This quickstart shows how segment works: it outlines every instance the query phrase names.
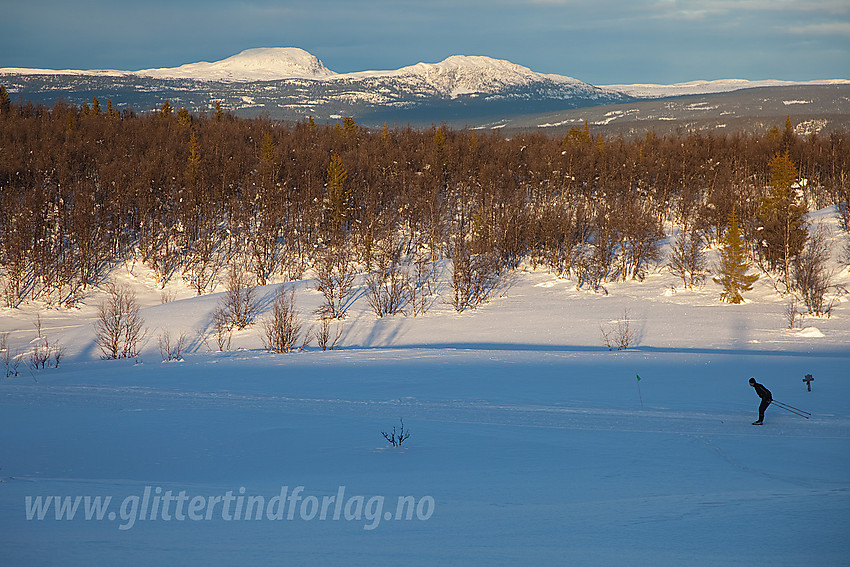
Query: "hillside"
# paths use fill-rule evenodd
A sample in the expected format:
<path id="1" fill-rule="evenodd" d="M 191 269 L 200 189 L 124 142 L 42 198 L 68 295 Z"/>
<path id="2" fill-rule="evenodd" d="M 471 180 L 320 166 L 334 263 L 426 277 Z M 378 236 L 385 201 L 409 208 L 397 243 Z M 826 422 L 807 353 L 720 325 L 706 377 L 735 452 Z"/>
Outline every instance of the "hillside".
<path id="1" fill-rule="evenodd" d="M 748 88 L 726 92 L 688 95 L 635 101 L 625 104 L 595 107 L 520 117 L 500 122 L 498 126 L 511 130 L 525 131 L 534 129 L 560 136 L 573 126 L 581 126 L 587 120 L 594 131 L 609 135 L 635 136 L 652 130 L 660 135 L 677 132 L 697 131 L 716 132 L 764 132 L 775 126 L 782 126 L 788 116 L 796 126 L 799 135 L 850 130 L 850 85 L 791 85 Z"/>
<path id="2" fill-rule="evenodd" d="M 206 335 L 220 292 L 200 297 L 177 281 L 166 288 L 167 304 L 150 273 L 140 264 L 128 264 L 111 275 L 136 290 L 148 332 L 140 357 L 123 361 L 99 361 L 90 324 L 102 295 L 95 291 L 76 310 L 41 310 L 36 304 L 2 312 L 0 331 L 10 332 L 11 345 L 26 347 L 35 336 L 34 318 L 40 314 L 42 335 L 67 349 L 60 366 L 0 380 L 0 466 L 0 521 L 4 527 L 3 558 L 12 565 L 152 564 L 167 561 L 198 565 L 286 560 L 303 565 L 371 565 L 400 559 L 411 565 L 555 564 L 567 556 L 573 565 L 699 565 L 745 565 L 757 560 L 840 566 L 850 551 L 844 534 L 850 525 L 848 492 L 850 317 L 844 296 L 829 318 L 804 318 L 801 328 L 787 329 L 781 312 L 786 301 L 764 277 L 742 306 L 721 304 L 715 284 L 686 292 L 662 269 L 641 282 L 610 284 L 606 295 L 576 291 L 574 283 L 538 270 L 521 269 L 498 296 L 476 310 L 457 315 L 445 302 L 445 270 L 435 299 L 424 315 L 376 319 L 360 295 L 349 308 L 339 349 L 275 355 L 264 352 L 259 334 L 275 284 L 262 289 L 260 321 L 235 335 L 231 351 L 220 352 Z M 807 419 L 771 405 L 763 427 L 750 426 L 758 401 L 745 380 L 754 375 L 780 400 L 813 414 Z M 609 352 L 600 332 L 623 318 L 624 309 L 630 315 L 635 342 L 626 350 Z M 164 330 L 188 333 L 190 344 L 180 362 L 162 363 L 156 339 Z M 296 283 L 296 302 L 305 321 L 319 301 L 313 280 Z M 401 424 L 412 434 L 401 448 L 387 445 L 380 434 Z M 833 255 L 842 241 L 832 209 L 814 215 L 833 229 Z M 816 377 L 810 394 L 800 379 L 808 373 Z M 850 272 L 842 268 L 836 283 L 850 285 Z M 72 504 L 79 495 L 79 511 L 71 518 Z"/>

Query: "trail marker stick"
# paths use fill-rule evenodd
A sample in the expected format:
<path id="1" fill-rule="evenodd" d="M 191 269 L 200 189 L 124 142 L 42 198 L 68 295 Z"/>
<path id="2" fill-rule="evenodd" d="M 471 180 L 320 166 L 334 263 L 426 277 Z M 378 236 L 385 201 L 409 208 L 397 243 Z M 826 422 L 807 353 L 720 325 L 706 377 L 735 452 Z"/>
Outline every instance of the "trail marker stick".
<path id="1" fill-rule="evenodd" d="M 641 377 L 637 374 L 636 373 L 637 384 L 637 388 L 639 393 L 639 397 L 642 410 L 644 407 L 642 400 L 642 397 L 640 387 L 640 383 Z"/>

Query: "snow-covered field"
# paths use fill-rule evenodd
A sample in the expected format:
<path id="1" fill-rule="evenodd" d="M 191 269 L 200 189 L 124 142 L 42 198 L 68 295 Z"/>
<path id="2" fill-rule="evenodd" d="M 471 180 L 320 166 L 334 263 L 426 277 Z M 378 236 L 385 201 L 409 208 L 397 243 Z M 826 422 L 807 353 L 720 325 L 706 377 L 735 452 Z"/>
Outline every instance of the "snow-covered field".
<path id="1" fill-rule="evenodd" d="M 437 298 L 424 316 L 376 319 L 361 296 L 350 306 L 338 350 L 275 355 L 263 352 L 259 322 L 234 336 L 231 352 L 218 352 L 213 339 L 203 340 L 219 295 L 196 297 L 177 281 L 166 289 L 176 300 L 163 304 L 147 269 L 139 264 L 115 270 L 114 278 L 135 286 L 149 336 L 138 360 L 100 361 L 91 325 L 100 296 L 95 292 L 77 311 L 40 310 L 43 334 L 66 351 L 59 367 L 0 380 L 0 560 L 2 565 L 656 565 L 848 565 L 850 540 L 850 301 L 837 302 L 830 318 L 805 318 L 800 329 L 789 330 L 783 313 L 787 300 L 763 277 L 741 306 L 722 305 L 716 284 L 686 292 L 667 271 L 658 270 L 642 282 L 607 284 L 609 295 L 590 294 L 541 270 L 522 269 L 500 296 L 476 310 L 458 314 Z M 0 326 L 14 348 L 25 348 L 35 336 L 36 305 L 0 312 Z M 761 428 L 752 426 L 759 400 L 746 382 L 751 375 L 767 386 L 776 399 L 813 413 L 808 420 L 771 405 Z M 619 353 L 604 347 L 601 330 L 621 319 L 628 309 L 635 345 Z M 162 363 L 156 338 L 164 329 L 193 339 L 182 362 Z M 307 321 L 320 299 L 309 280 L 296 284 L 296 303 Z M 402 420 L 411 435 L 401 448 L 390 447 L 382 437 Z M 850 288 L 850 271 L 836 267 L 836 282 Z M 834 229 L 834 256 L 846 237 Z M 813 374 L 812 393 L 801 380 Z M 270 298 L 276 285 L 259 291 Z"/>

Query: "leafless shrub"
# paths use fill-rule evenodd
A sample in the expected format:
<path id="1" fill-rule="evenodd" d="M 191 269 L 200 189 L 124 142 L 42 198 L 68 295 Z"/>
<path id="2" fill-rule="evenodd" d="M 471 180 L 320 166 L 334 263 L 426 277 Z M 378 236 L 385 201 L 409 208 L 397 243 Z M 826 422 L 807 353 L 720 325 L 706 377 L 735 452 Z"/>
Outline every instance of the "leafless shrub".
<path id="1" fill-rule="evenodd" d="M 35 328 L 37 338 L 41 338 L 43 337 L 42 328 L 42 323 L 41 319 L 40 314 L 36 314 L 36 317 L 33 323 Z"/>
<path id="2" fill-rule="evenodd" d="M 433 282 L 435 275 L 434 265 L 430 257 L 425 255 L 415 257 L 413 268 L 412 276 L 408 277 L 407 281 L 409 300 L 412 307 L 412 311 L 414 318 L 418 314 L 424 314 L 427 308 L 428 300 L 435 292 Z"/>
<path id="3" fill-rule="evenodd" d="M 51 348 L 51 355 L 52 363 L 54 368 L 59 368 L 60 360 L 64 357 L 65 351 L 65 347 L 58 345 L 53 345 Z"/>
<path id="4" fill-rule="evenodd" d="M 605 231 L 601 231 L 592 244 L 583 245 L 579 250 L 574 261 L 574 272 L 576 276 L 576 290 L 585 288 L 596 293 L 609 294 L 603 284 L 610 276 L 616 255 L 616 251 L 613 241 Z"/>
<path id="5" fill-rule="evenodd" d="M 33 344 L 29 354 L 28 361 L 30 367 L 35 369 L 44 368 L 50 358 L 50 352 L 46 341 L 40 340 Z"/>
<path id="6" fill-rule="evenodd" d="M 64 347 L 51 344 L 46 337 L 40 337 L 32 343 L 32 347 L 29 353 L 27 361 L 31 369 L 42 369 L 51 367 L 58 368 L 60 362 L 65 352 Z"/>
<path id="7" fill-rule="evenodd" d="M 792 296 L 788 303 L 785 306 L 783 313 L 789 329 L 792 329 L 798 326 L 802 315 L 799 311 L 798 306 L 798 301 L 796 297 Z"/>
<path id="8" fill-rule="evenodd" d="M 803 250 L 794 261 L 793 268 L 794 288 L 802 295 L 802 299 L 810 314 L 817 316 L 829 315 L 834 302 L 826 299 L 828 292 L 833 286 L 833 272 L 828 267 L 830 252 L 826 231 L 823 227 L 818 227 L 809 237 Z"/>
<path id="9" fill-rule="evenodd" d="M 462 237 L 458 237 L 454 241 L 452 249 L 452 264 L 450 285 L 452 290 L 451 305 L 458 313 L 486 302 L 501 284 L 504 273 L 503 267 L 495 253 L 483 253 L 475 255 L 470 254 L 469 248 Z"/>
<path id="10" fill-rule="evenodd" d="M 366 278 L 366 298 L 375 315 L 380 318 L 386 315 L 395 315 L 403 312 L 403 306 L 407 303 L 409 287 L 407 272 L 396 262 L 390 262 L 389 264 L 374 271 Z"/>
<path id="11" fill-rule="evenodd" d="M 355 275 L 353 269 L 352 251 L 343 244 L 337 247 L 331 247 L 324 251 L 319 257 L 315 267 L 317 282 L 317 290 L 324 296 L 324 303 L 315 311 L 323 319 L 336 319 L 343 318 L 349 302 L 356 292 L 354 285 Z"/>
<path id="12" fill-rule="evenodd" d="M 375 315 L 380 318 L 386 315 L 404 314 L 403 308 L 409 302 L 409 267 L 403 256 L 404 245 L 397 236 L 388 236 L 380 244 L 373 257 L 375 268 L 366 280 L 366 298 Z"/>
<path id="13" fill-rule="evenodd" d="M 251 286 L 246 271 L 241 267 L 233 266 L 229 272 L 226 282 L 226 290 L 214 317 L 218 320 L 225 322 L 233 328 L 240 330 L 251 324 L 256 316 L 258 309 L 255 294 L 255 287 Z"/>
<path id="14" fill-rule="evenodd" d="M 287 353 L 305 348 L 310 339 L 309 331 L 302 336 L 302 322 L 296 310 L 293 289 L 288 292 L 282 286 L 277 293 L 272 308 L 272 318 L 264 323 L 263 343 L 269 351 L 277 353 Z"/>
<path id="15" fill-rule="evenodd" d="M 673 274 L 682 279 L 685 288 L 693 289 L 704 284 L 708 271 L 708 262 L 703 238 L 697 231 L 693 230 L 688 232 L 683 232 L 674 242 L 669 261 L 668 267 Z"/>
<path id="16" fill-rule="evenodd" d="M 138 354 L 138 348 L 145 335 L 144 324 L 135 293 L 127 287 L 110 283 L 107 287 L 108 296 L 100 305 L 98 311 L 98 317 L 95 323 L 95 332 L 96 342 L 105 359 L 131 358 Z"/>
<path id="17" fill-rule="evenodd" d="M 315 334 L 318 346 L 324 351 L 329 350 L 333 350 L 336 346 L 343 333 L 343 328 L 341 324 L 337 324 L 336 332 L 332 334 L 330 319 L 322 319 L 320 325 L 319 329 Z"/>
<path id="18" fill-rule="evenodd" d="M 9 333 L 0 333 L 0 361 L 4 368 L 4 376 L 8 378 L 9 377 L 18 375 L 18 368 L 20 361 L 20 351 L 13 352 L 8 340 Z"/>
<path id="19" fill-rule="evenodd" d="M 176 340 L 172 339 L 168 330 L 164 330 L 158 337 L 160 353 L 163 361 L 177 361 L 182 359 L 182 353 L 184 352 L 188 338 L 185 333 L 181 333 Z"/>
<path id="20" fill-rule="evenodd" d="M 404 428 L 403 420 L 399 419 L 401 425 L 399 430 L 394 426 L 391 433 L 388 433 L 384 431 L 381 432 L 384 438 L 394 447 L 400 447 L 406 439 L 407 440 L 410 436 L 410 432 Z"/>
<path id="21" fill-rule="evenodd" d="M 631 326 L 629 310 L 625 308 L 623 316 L 615 322 L 609 325 L 607 329 L 600 325 L 600 329 L 602 333 L 603 339 L 609 351 L 616 347 L 617 350 L 624 350 L 633 345 L 636 339 L 636 334 Z"/>
<path id="22" fill-rule="evenodd" d="M 219 351 L 225 351 L 230 350 L 232 335 L 232 328 L 230 323 L 224 313 L 221 309 L 217 309 L 213 314 L 213 329 Z"/>

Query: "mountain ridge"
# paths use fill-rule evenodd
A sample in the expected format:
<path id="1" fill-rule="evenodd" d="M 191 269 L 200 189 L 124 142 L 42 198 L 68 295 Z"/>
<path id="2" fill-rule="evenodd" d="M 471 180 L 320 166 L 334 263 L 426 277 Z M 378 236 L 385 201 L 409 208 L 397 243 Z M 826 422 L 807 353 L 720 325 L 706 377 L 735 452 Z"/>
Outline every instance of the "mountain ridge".
<path id="1" fill-rule="evenodd" d="M 128 71 L 92 70 L 88 71 L 0 68 L 0 81 L 15 99 L 50 105 L 61 99 L 77 106 L 96 97 L 141 112 L 157 111 L 165 101 L 194 113 L 205 113 L 219 105 L 238 116 L 290 121 L 309 119 L 332 122 L 348 115 L 364 126 L 395 124 L 427 125 L 444 122 L 456 127 L 513 127 L 520 123 L 543 128 L 584 122 L 586 117 L 573 115 L 577 109 L 600 108 L 588 115 L 592 123 L 604 126 L 635 114 L 632 108 L 601 110 L 606 107 L 687 95 L 743 91 L 756 87 L 777 86 L 793 90 L 798 85 L 823 85 L 816 88 L 846 88 L 850 81 L 838 79 L 802 83 L 732 79 L 660 85 L 645 84 L 596 86 L 565 75 L 539 73 L 509 61 L 478 55 L 454 55 L 436 63 L 419 63 L 393 70 L 337 73 L 327 68 L 321 60 L 301 48 L 252 48 L 219 61 L 190 63 L 176 67 Z M 668 126 L 693 124 L 692 100 L 677 115 L 658 108 L 649 113 Z M 783 96 L 775 93 L 786 105 L 794 103 L 794 109 L 813 109 L 819 105 L 810 103 L 823 94 Z M 748 104 L 746 112 L 764 116 L 764 104 Z M 821 115 L 808 113 L 804 120 L 822 120 Z M 737 109 L 724 107 L 717 112 L 740 114 Z M 699 106 L 697 114 L 705 114 L 709 106 Z M 674 114 L 685 122 L 674 121 Z"/>
<path id="2" fill-rule="evenodd" d="M 0 75 L 74 75 L 100 77 L 127 77 L 134 76 L 163 79 L 220 82 L 256 82 L 295 79 L 304 79 L 338 81 L 367 79 L 425 77 L 439 83 L 454 79 L 460 83 L 460 87 L 443 89 L 454 95 L 481 92 L 469 81 L 476 76 L 485 84 L 515 86 L 542 79 L 565 84 L 588 83 L 566 75 L 538 73 L 527 67 L 507 61 L 480 55 L 453 55 L 436 63 L 421 62 L 397 69 L 383 70 L 368 70 L 345 73 L 338 73 L 327 68 L 319 58 L 305 50 L 295 47 L 262 47 L 247 49 L 224 59 L 212 62 L 203 61 L 172 67 L 141 69 L 136 71 L 107 69 L 68 70 L 11 67 L 0 68 Z M 640 98 L 651 98 L 723 92 L 766 86 L 850 84 L 850 80 L 833 78 L 806 81 L 730 79 L 698 80 L 669 84 L 656 84 L 648 83 L 595 85 L 599 88 L 616 91 Z"/>

